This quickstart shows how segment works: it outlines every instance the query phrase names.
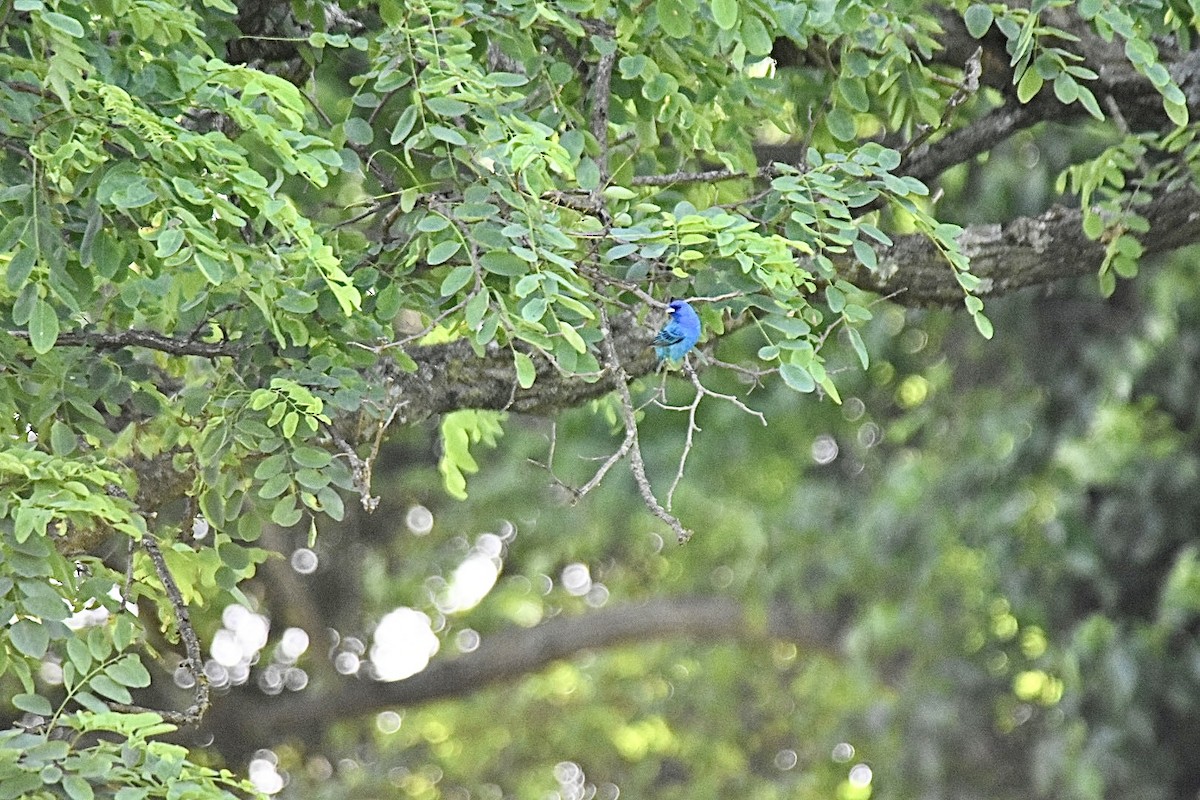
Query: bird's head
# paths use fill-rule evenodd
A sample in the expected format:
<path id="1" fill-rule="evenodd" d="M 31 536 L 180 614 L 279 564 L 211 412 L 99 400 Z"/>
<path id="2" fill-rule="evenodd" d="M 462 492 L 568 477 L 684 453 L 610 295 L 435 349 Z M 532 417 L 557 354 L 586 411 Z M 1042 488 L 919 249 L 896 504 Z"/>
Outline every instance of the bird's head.
<path id="1" fill-rule="evenodd" d="M 679 299 L 674 299 L 668 304 L 669 308 L 669 312 L 672 316 L 675 314 L 687 305 L 686 301 Z"/>

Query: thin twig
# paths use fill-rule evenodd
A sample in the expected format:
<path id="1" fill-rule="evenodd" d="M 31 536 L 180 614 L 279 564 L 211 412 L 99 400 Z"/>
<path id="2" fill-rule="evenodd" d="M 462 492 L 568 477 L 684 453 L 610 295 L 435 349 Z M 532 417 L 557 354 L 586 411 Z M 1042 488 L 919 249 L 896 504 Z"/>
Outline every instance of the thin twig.
<path id="1" fill-rule="evenodd" d="M 722 169 L 695 172 L 681 171 L 669 174 L 662 174 L 634 176 L 631 180 L 631 184 L 635 186 L 662 186 L 681 183 L 704 182 L 708 183 L 754 177 L 758 177 L 768 174 L 772 171 L 770 167 L 764 167 L 753 171 Z"/>
<path id="2" fill-rule="evenodd" d="M 701 430 L 696 423 L 697 410 L 704 395 L 704 390 L 690 364 L 685 362 L 684 368 L 698 390 L 687 408 L 688 414 L 688 426 L 683 450 L 680 457 L 676 474 L 669 488 L 666 499 L 666 508 L 669 510 L 673 508 L 673 500 L 674 494 L 683 477 L 688 457 L 693 446 L 694 434 Z"/>
<path id="3" fill-rule="evenodd" d="M 607 310 L 601 305 L 601 324 L 605 355 L 604 359 L 605 365 L 613 374 L 620 399 L 620 407 L 625 426 L 630 468 L 643 500 L 650 512 L 674 529 L 678 543 L 686 542 L 692 535 L 673 514 L 663 507 L 655 496 L 648 480 L 638 438 L 636 414 L 628 385 L 630 379 L 620 362 L 613 341 Z"/>
<path id="4" fill-rule="evenodd" d="M 720 295 L 710 296 L 700 296 L 689 298 L 689 302 L 719 302 L 740 297 L 746 296 L 748 292 L 739 290 L 735 290 Z"/>
<path id="5" fill-rule="evenodd" d="M 964 72 L 962 81 L 948 99 L 942 117 L 935 125 L 927 125 L 910 141 L 903 146 L 900 151 L 901 155 L 906 157 L 924 143 L 936 131 L 944 127 L 949 121 L 955 109 L 978 91 L 980 78 L 982 71 L 981 59 L 983 47 L 979 46 L 967 60 L 964 66 Z"/>
<path id="6" fill-rule="evenodd" d="M 380 501 L 380 497 L 371 495 L 372 470 L 374 453 L 366 459 L 361 458 L 350 444 L 331 426 L 326 427 L 333 442 L 347 458 L 350 464 L 354 486 L 358 492 L 363 509 L 369 513 L 374 511 Z M 381 428 L 385 427 L 396 413 L 394 408 L 387 422 L 381 423 Z"/>
<path id="7" fill-rule="evenodd" d="M 603 479 L 613 466 L 628 454 L 636 441 L 636 428 L 630 430 L 627 426 L 626 436 L 620 447 L 610 456 L 606 460 L 589 481 L 577 489 L 572 489 L 575 503 L 595 488 Z"/>
<path id="8" fill-rule="evenodd" d="M 768 423 L 763 413 L 749 407 L 734 395 L 726 394 L 714 391 L 702 385 L 699 380 L 698 375 L 690 364 L 686 364 L 685 370 L 694 385 L 702 395 L 729 402 L 742 411 L 757 418 L 763 426 L 767 426 Z"/>
<path id="9" fill-rule="evenodd" d="M 582 274 L 606 284 L 634 294 L 648 306 L 665 310 L 669 307 L 667 303 L 662 302 L 635 284 L 606 274 L 601 270 L 586 264 L 579 264 L 579 270 Z"/>
<path id="10" fill-rule="evenodd" d="M 679 461 L 677 472 L 668 492 L 666 506 L 669 511 L 672 507 L 674 494 L 683 477 L 688 457 L 693 446 L 694 434 L 701 431 L 696 422 L 696 416 L 701 402 L 705 396 L 727 401 L 741 410 L 758 418 L 762 425 L 767 425 L 767 421 L 763 413 L 747 407 L 737 396 L 716 392 L 709 389 L 702 384 L 696 371 L 690 361 L 684 361 L 683 370 L 697 391 L 687 406 L 671 406 L 660 404 L 663 409 L 688 412 L 688 427 L 684 448 Z"/>
<path id="11" fill-rule="evenodd" d="M 769 369 L 763 370 L 721 360 L 707 353 L 702 353 L 704 360 L 714 366 L 729 370 L 742 375 L 752 380 L 754 386 L 762 385 L 762 378 L 777 372 L 777 369 Z"/>
<path id="12" fill-rule="evenodd" d="M 167 722 L 180 725 L 197 725 L 210 705 L 208 680 L 203 670 L 203 663 L 199 641 L 191 622 L 188 608 L 178 586 L 170 572 L 158 544 L 150 533 L 142 535 L 141 543 L 152 563 L 156 573 L 165 590 L 175 615 L 177 627 L 187 655 L 183 665 L 194 681 L 195 692 L 193 705 L 182 712 L 166 711 L 133 705 L 114 703 L 109 705 L 113 710 L 130 713 L 150 711 L 159 715 Z"/>
<path id="13" fill-rule="evenodd" d="M 442 321 L 461 310 L 472 300 L 476 293 L 472 293 L 458 303 L 443 312 L 431 320 L 429 324 L 420 330 L 399 340 L 376 345 L 370 345 L 355 341 L 348 342 L 351 345 L 369 351 L 378 355 L 392 348 L 401 347 L 423 338 L 434 330 Z"/>

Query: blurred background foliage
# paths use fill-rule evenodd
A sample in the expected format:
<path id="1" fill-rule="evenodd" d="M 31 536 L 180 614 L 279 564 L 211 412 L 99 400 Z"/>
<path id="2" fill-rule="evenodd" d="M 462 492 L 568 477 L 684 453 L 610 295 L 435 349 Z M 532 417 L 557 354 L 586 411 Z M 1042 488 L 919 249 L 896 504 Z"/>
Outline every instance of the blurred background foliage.
<path id="1" fill-rule="evenodd" d="M 541 466 L 556 435 L 555 469 L 563 479 L 586 477 L 620 437 L 586 408 L 549 420 L 511 416 L 496 450 L 483 452 L 465 503 L 446 499 L 436 472 L 437 430 L 413 430 L 391 448 L 380 472 L 381 512 L 318 541 L 319 581 L 349 628 L 365 633 L 379 615 L 400 604 L 428 612 L 450 653 L 464 630 L 486 637 L 548 617 L 662 596 L 727 595 L 761 610 L 778 601 L 802 614 L 838 609 L 848 621 L 833 649 L 818 652 L 785 642 L 673 641 L 589 653 L 509 685 L 333 728 L 334 749 L 279 752 L 294 796 L 385 795 L 399 788 L 410 796 L 579 796 L 692 797 L 1184 797 L 1200 788 L 1194 754 L 1200 673 L 1197 454 L 1197 270 L 1193 253 L 1184 251 L 1102 300 L 1092 280 L 1024 293 L 989 304 L 998 335 L 984 342 L 963 314 L 884 307 L 864 333 L 875 357 L 869 372 L 839 372 L 843 405 L 802 399 L 780 387 L 758 388 L 746 400 L 770 420 L 766 428 L 730 404 L 706 402 L 675 510 L 704 523 L 685 547 L 664 543 L 662 528 L 644 513 L 631 479 L 617 475 L 575 507 Z M 1023 210 L 1040 189 L 1028 176 L 1063 140 L 1037 131 L 1021 137 L 947 196 L 946 204 L 965 219 L 1003 218 Z M 446 614 L 438 609 L 446 584 L 484 531 L 504 532 L 503 569 L 493 591 L 473 610 Z M 655 409 L 640 427 L 655 485 L 670 483 L 686 427 L 683 413 Z M 394 528 L 415 505 L 432 512 L 432 529 L 422 536 Z M 720 344 L 721 358 L 758 345 L 748 331 Z M 567 589 L 571 565 L 586 565 L 591 590 Z"/>
<path id="2" fill-rule="evenodd" d="M 178 734 L 196 761 L 247 769 L 259 790 L 292 798 L 839 798 L 1181 798 L 1200 792 L 1200 576 L 1197 418 L 1200 284 L 1194 249 L 1159 260 L 1107 294 L 1090 279 L 989 299 L 990 342 L 964 313 L 880 303 L 859 331 L 872 357 L 863 371 L 845 329 L 835 328 L 822 352 L 843 401 L 793 391 L 773 380 L 752 389 L 732 370 L 704 370 L 707 387 L 739 396 L 769 422 L 708 396 L 672 509 L 696 531 L 684 547 L 648 511 L 623 468 L 577 504 L 563 486 L 584 483 L 625 434 L 611 398 L 549 417 L 487 414 L 392 428 L 374 470 L 375 513 L 346 501 L 344 522 L 321 521 L 320 533 L 265 525 L 258 545 L 274 552 L 251 581 L 194 579 L 208 590 L 191 607 L 217 700 L 203 730 Z M 404 111 L 353 84 L 370 68 L 382 80 L 392 58 L 348 37 L 337 45 L 304 39 L 330 147 L 288 128 L 315 151 L 295 160 L 330 181 L 320 193 L 302 182 L 296 163 L 277 186 L 347 260 L 377 265 L 348 277 L 326 259 L 304 265 L 314 295 L 232 332 L 269 339 L 268 326 L 289 315 L 294 347 L 281 356 L 262 345 L 253 377 L 225 363 L 219 378 L 264 387 L 279 368 L 309 368 L 308 335 L 363 372 L 369 356 L 345 342 L 416 331 L 471 292 L 432 256 L 416 214 L 405 222 L 411 253 L 370 223 L 343 226 L 347 211 L 399 193 L 414 204 L 426 179 L 458 189 L 456 168 L 490 182 L 492 173 L 472 156 L 434 160 L 418 149 L 410 166 L 387 165 L 400 191 L 372 185 L 361 156 L 403 127 Z M 744 610 L 745 633 L 723 630 L 589 649 L 525 675 L 426 703 L 341 712 L 319 702 L 350 683 L 368 693 L 372 677 L 402 678 L 553 619 L 588 620 L 662 599 L 728 599 Z M 885 4 L 907 38 L 893 36 L 885 68 L 903 76 L 875 109 L 865 95 L 884 68 L 839 85 L 821 59 L 735 75 L 724 90 L 773 97 L 786 90 L 796 103 L 780 110 L 751 101 L 742 109 L 762 143 L 808 137 L 820 153 L 939 120 L 950 88 L 902 57 L 928 47 L 939 23 L 912 4 Z M 1113 125 L 1042 123 L 939 178 L 938 221 L 996 223 L 1049 208 L 1060 172 L 1121 140 Z M 653 486 L 666 498 L 687 443 L 687 411 L 646 406 L 638 430 Z M 653 116 L 665 106 L 645 89 L 612 115 L 646 136 L 639 175 L 690 165 L 691 146 L 660 135 Z M 171 74 L 135 69 L 155 38 L 143 21 L 121 59 L 121 79 L 168 108 L 177 93 Z M 762 58 L 772 46 L 761 17 L 797 25 L 798 5 L 755 3 L 736 32 Z M 746 197 L 749 181 L 665 189 L 654 198 L 665 209 L 685 200 L 701 208 Z M 549 85 L 564 84 L 561 127 L 580 131 L 583 78 L 538 53 Z M 186 15 L 179 39 L 244 43 L 228 3 L 213 0 L 202 35 Z M 763 342 L 753 326 L 711 342 L 697 358 L 752 364 Z M 183 707 L 188 675 L 170 656 L 152 664 L 154 707 Z M 291 698 L 321 708 L 307 722 L 261 734 L 254 717 Z M 779 608 L 797 620 L 830 620 L 824 639 L 764 635 Z M 657 0 L 669 34 L 700 53 L 685 2 Z M 673 118 L 674 131 L 700 129 L 726 165 L 751 163 L 748 138 L 726 153 L 721 131 Z M 442 457 L 450 446 L 461 469 L 463 435 L 478 471 L 464 470 L 466 500 L 451 497 Z M 673 402 L 690 403 L 688 385 L 675 373 L 635 381 L 634 399 L 647 399 L 661 381 Z M 560 44 L 574 17 L 527 2 L 546 40 Z M 870 22 L 823 3 L 830 40 Z M 79 21 L 51 11 L 44 24 L 96 51 Z M 238 141 L 255 166 L 280 160 L 270 137 Z M 428 151 L 453 143 L 456 129 L 432 124 L 419 130 Z M 636 78 L 679 89 L 628 64 L 613 81 L 618 95 Z M 206 412 L 212 370 L 193 380 L 188 402 Z M 353 306 L 359 281 L 365 310 L 336 329 L 340 301 Z M 977 117 L 1002 98 L 984 88 L 964 108 Z M 255 265 L 261 255 L 231 222 L 226 233 Z M 829 99 L 833 108 L 812 132 L 797 122 Z M 37 684 L 50 694 L 62 683 L 49 658 Z M 464 64 L 487 47 L 459 36 Z M 253 566 L 243 550 L 225 546 L 220 558 Z M 491 339 L 475 325 L 437 333 Z M 914 222 L 898 212 L 885 227 L 908 233 Z M 145 310 L 133 299 L 117 322 L 127 325 Z M 710 29 L 733 6 L 712 0 Z M 150 629 L 147 643 L 160 654 L 174 649 Z M 231 172 L 251 197 L 256 174 Z M 321 3 L 295 4 L 324 25 Z M 485 275 L 499 298 L 510 275 Z M 383 2 L 379 14 L 402 16 L 404 3 Z M 690 290 L 677 273 L 656 288 Z M 682 74 L 689 64 L 677 56 L 662 59 Z M 51 95 L 21 90 L 23 104 Z M 441 96 L 442 121 L 458 117 Z M 178 42 L 157 42 L 166 61 Z M 4 696 L 20 689 L 7 675 Z"/>

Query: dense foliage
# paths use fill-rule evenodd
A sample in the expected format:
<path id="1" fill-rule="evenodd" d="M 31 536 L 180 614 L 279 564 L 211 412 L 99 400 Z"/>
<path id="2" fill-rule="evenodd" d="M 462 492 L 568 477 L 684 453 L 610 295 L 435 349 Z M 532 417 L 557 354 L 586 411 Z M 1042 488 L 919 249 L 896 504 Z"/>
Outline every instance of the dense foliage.
<path id="1" fill-rule="evenodd" d="M 1200 240 L 1195 174 L 1200 59 L 1191 48 L 1200 8 L 1188 2 L 766 2 L 762 0 L 306 2 L 0 1 L 0 407 L 0 696 L 0 797 L 208 797 L 289 791 L 296 796 L 671 796 L 1172 797 L 1193 793 L 1200 563 L 1190 525 L 1196 514 L 1196 269 L 1181 255 L 1139 276 L 1145 261 Z M 658 368 L 648 344 L 671 297 L 692 297 L 706 329 L 702 348 L 678 368 Z M 1100 278 L 1034 299 L 1015 290 L 1087 273 Z"/>

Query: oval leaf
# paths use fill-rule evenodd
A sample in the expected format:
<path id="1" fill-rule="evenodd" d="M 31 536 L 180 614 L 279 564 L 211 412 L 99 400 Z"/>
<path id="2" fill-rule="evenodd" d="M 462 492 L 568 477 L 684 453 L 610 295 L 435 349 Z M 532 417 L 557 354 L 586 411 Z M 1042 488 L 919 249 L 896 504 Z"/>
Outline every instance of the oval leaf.
<path id="1" fill-rule="evenodd" d="M 28 324 L 28 332 L 31 345 L 37 354 L 45 354 L 55 345 L 59 331 L 59 321 L 56 313 L 51 305 L 43 299 L 39 299 L 34 303 Z"/>
<path id="2" fill-rule="evenodd" d="M 816 382 L 810 373 L 804 368 L 793 364 L 787 363 L 780 366 L 780 374 L 786 384 L 793 389 L 802 393 L 808 393 L 813 391 L 816 387 Z"/>
<path id="3" fill-rule="evenodd" d="M 461 247 L 461 242 L 454 240 L 440 242 L 432 247 L 429 252 L 426 259 L 427 263 L 435 266 L 443 263 L 455 255 Z"/>
<path id="4" fill-rule="evenodd" d="M 469 265 L 464 265 L 453 268 L 446 276 L 440 288 L 441 295 L 446 296 L 450 296 L 456 293 L 465 286 L 470 281 L 474 274 L 474 268 Z"/>

